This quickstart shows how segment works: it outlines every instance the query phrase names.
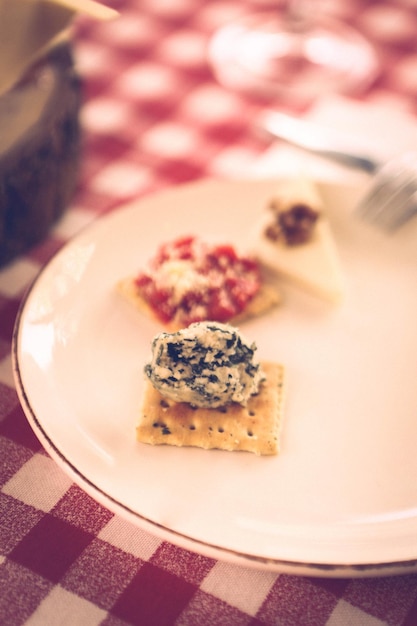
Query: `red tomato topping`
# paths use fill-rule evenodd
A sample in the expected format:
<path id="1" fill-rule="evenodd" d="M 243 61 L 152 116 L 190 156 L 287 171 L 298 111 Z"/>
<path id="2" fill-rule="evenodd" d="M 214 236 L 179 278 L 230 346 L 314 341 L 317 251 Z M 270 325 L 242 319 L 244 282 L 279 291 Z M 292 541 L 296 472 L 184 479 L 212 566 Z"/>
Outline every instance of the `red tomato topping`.
<path id="1" fill-rule="evenodd" d="M 150 306 L 158 318 L 166 324 L 174 320 L 184 326 L 197 321 L 209 320 L 226 322 L 242 312 L 260 288 L 261 280 L 259 267 L 256 260 L 246 257 L 240 257 L 232 245 L 210 245 L 193 236 L 185 236 L 161 245 L 156 254 L 150 261 L 148 267 L 136 277 L 136 285 L 140 295 Z"/>

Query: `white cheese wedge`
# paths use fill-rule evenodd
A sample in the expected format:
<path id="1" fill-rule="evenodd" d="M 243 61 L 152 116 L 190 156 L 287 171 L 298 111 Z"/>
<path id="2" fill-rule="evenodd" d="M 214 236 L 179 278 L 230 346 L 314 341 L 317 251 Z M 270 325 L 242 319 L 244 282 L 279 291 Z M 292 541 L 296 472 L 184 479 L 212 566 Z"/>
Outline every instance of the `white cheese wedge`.
<path id="1" fill-rule="evenodd" d="M 314 184 L 306 178 L 290 180 L 280 188 L 276 195 L 283 209 L 288 208 L 302 202 L 320 213 L 320 217 L 315 225 L 312 238 L 306 243 L 295 245 L 287 245 L 281 241 L 273 241 L 266 237 L 264 233 L 265 226 L 272 221 L 272 214 L 269 209 L 261 226 L 256 246 L 256 253 L 259 261 L 285 279 L 290 281 L 299 287 L 323 299 L 336 303 L 342 299 L 344 292 L 344 286 L 343 275 L 336 245 L 321 199 Z"/>

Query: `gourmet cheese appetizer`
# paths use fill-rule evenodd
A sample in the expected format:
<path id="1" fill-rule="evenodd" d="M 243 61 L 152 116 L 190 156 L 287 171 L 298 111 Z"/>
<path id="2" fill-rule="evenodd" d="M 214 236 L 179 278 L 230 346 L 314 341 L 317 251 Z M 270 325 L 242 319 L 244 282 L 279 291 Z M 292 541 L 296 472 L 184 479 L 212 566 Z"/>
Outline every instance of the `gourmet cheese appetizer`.
<path id="1" fill-rule="evenodd" d="M 245 339 L 237 329 L 229 325 L 215 322 L 199 322 L 174 333 L 162 332 L 155 337 L 152 344 L 152 359 L 145 367 L 146 385 L 139 423 L 137 429 L 137 440 L 150 444 L 164 444 L 228 450 L 244 450 L 260 455 L 270 455 L 278 453 L 282 410 L 284 370 L 282 365 L 275 363 L 260 363 L 254 358 L 256 346 Z"/>
<path id="2" fill-rule="evenodd" d="M 321 199 L 314 184 L 307 179 L 295 179 L 282 185 L 268 207 L 256 245 L 256 255 L 260 261 L 281 276 L 320 297 L 333 302 L 339 301 L 343 294 L 343 279 L 336 247 L 329 223 L 324 210 Z"/>
<path id="3" fill-rule="evenodd" d="M 231 245 L 210 245 L 193 236 L 185 236 L 161 245 L 147 267 L 135 276 L 122 279 L 118 285 L 118 290 L 121 295 L 139 309 L 160 322 L 169 330 L 176 330 L 185 327 L 194 322 L 208 320 L 237 323 L 248 317 L 259 315 L 269 309 L 280 301 L 280 295 L 276 288 L 266 285 L 262 278 L 260 266 L 254 258 L 239 256 Z"/>

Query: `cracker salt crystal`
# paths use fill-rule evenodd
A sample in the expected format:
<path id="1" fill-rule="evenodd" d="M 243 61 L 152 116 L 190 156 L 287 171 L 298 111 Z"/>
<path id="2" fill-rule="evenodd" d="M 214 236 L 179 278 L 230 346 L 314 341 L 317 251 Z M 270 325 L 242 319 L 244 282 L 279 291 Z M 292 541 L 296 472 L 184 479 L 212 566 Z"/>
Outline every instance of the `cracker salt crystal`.
<path id="1" fill-rule="evenodd" d="M 252 396 L 245 407 L 234 403 L 218 409 L 195 408 L 186 403 L 178 403 L 165 399 L 147 380 L 140 417 L 136 432 L 138 441 L 153 445 L 193 446 L 208 449 L 218 449 L 230 451 L 246 451 L 261 455 L 277 455 L 280 448 L 280 436 L 282 421 L 284 393 L 284 368 L 280 363 L 262 362 L 261 367 L 267 379 L 262 383 L 258 394 Z"/>

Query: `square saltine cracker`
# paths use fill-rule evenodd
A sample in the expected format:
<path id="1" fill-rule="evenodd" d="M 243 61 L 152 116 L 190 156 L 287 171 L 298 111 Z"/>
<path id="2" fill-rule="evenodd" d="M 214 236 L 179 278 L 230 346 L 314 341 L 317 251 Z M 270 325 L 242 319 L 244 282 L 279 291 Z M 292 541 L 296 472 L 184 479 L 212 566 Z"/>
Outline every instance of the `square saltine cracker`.
<path id="1" fill-rule="evenodd" d="M 284 394 L 284 368 L 280 363 L 262 362 L 261 366 L 266 378 L 260 387 L 258 394 L 252 396 L 245 407 L 235 403 L 216 409 L 194 407 L 187 403 L 177 403 L 165 398 L 147 380 L 137 431 L 137 441 L 153 445 L 164 444 L 178 446 L 192 446 L 207 449 L 218 449 L 230 451 L 246 451 L 261 455 L 277 455 L 280 448 L 280 435 L 282 423 Z"/>

